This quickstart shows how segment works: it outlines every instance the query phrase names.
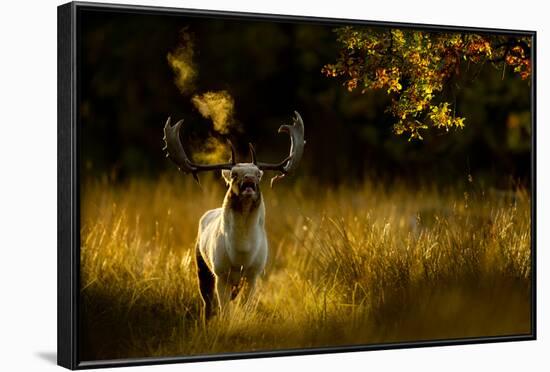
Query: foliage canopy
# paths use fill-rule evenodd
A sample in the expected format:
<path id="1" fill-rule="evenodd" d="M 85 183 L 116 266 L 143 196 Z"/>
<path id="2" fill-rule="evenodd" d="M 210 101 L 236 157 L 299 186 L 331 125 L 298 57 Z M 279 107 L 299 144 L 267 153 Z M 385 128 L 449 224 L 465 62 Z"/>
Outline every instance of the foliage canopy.
<path id="1" fill-rule="evenodd" d="M 347 26 L 335 29 L 340 46 L 339 57 L 335 63 L 325 65 L 321 71 L 328 77 L 344 77 L 344 84 L 350 92 L 358 88 L 364 92 L 371 89 L 384 89 L 392 100 L 387 110 L 398 120 L 394 123 L 394 130 L 396 134 L 408 133 L 411 138 L 423 139 L 419 130 L 433 127 L 448 130 L 452 128 L 463 128 L 465 119 L 456 114 L 454 106 L 444 98 L 443 93 L 451 80 L 458 77 L 464 69 L 468 69 L 471 64 L 483 65 L 489 62 L 504 72 L 509 67 L 524 80 L 530 79 L 531 71 L 531 39 L 527 37 L 501 36 L 460 33 L 449 33 L 394 29 L 388 30 Z"/>

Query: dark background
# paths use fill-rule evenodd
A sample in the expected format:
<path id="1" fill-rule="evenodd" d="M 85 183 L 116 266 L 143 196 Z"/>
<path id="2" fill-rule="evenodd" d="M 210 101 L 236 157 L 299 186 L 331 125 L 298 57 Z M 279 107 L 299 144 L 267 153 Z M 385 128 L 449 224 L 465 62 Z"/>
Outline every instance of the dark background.
<path id="1" fill-rule="evenodd" d="M 81 14 L 80 73 L 81 173 L 83 178 L 108 177 L 116 183 L 132 177 L 155 177 L 176 167 L 164 157 L 162 149 L 162 129 L 168 115 L 176 120 L 185 119 L 188 131 L 201 141 L 207 139 L 212 124 L 200 115 L 187 96 L 182 95 L 174 83 L 174 75 L 165 56 L 179 45 L 181 29 L 185 27 L 193 35 L 198 76 L 196 83 L 198 91 L 227 90 L 235 100 L 235 117 L 244 131 L 228 134 L 243 156 L 249 141 L 254 143 L 262 161 L 278 161 L 288 152 L 288 138 L 275 132 L 281 123 L 289 123 L 294 110 L 299 110 L 305 122 L 307 145 L 299 176 L 315 177 L 319 182 L 335 184 L 368 178 L 383 181 L 432 182 L 442 184 L 465 182 L 469 174 L 491 185 L 505 187 L 519 182 L 528 186 L 530 174 L 530 85 L 512 72 L 502 70 L 491 65 L 468 67 L 460 79 L 452 82 L 445 92 L 446 98 L 455 105 L 457 114 L 466 117 L 466 129 L 447 132 L 435 129 L 423 132 L 424 141 L 409 140 L 407 135 L 396 136 L 392 131 L 393 117 L 385 111 L 391 99 L 382 91 L 348 93 L 339 80 L 321 75 L 323 65 L 334 62 L 339 54 L 333 26 L 245 20 L 210 19 L 197 17 L 121 13 L 84 10 Z"/>

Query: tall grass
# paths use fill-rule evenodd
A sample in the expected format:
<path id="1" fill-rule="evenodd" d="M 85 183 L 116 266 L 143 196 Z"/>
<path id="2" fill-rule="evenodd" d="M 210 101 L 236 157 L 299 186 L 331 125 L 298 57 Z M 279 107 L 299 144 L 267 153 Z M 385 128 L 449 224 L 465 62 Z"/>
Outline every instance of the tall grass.
<path id="1" fill-rule="evenodd" d="M 82 186 L 81 217 L 81 359 L 87 360 L 155 356 L 191 355 L 212 353 L 378 343 L 414 340 L 521 334 L 530 333 L 530 195 L 521 189 L 509 193 L 452 189 L 442 191 L 428 187 L 411 190 L 404 186 L 386 188 L 368 183 L 338 188 L 312 188 L 312 183 L 302 182 L 290 186 L 280 183 L 273 191 L 264 186 L 270 257 L 255 300 L 247 304 L 235 304 L 230 312 L 203 326 L 199 316 L 200 303 L 194 264 L 194 245 L 198 219 L 208 209 L 220 206 L 224 192 L 220 181 L 205 178 L 201 189 L 187 177 L 166 175 L 157 180 L 133 180 L 124 184 L 112 185 L 105 181 L 91 181 Z"/>

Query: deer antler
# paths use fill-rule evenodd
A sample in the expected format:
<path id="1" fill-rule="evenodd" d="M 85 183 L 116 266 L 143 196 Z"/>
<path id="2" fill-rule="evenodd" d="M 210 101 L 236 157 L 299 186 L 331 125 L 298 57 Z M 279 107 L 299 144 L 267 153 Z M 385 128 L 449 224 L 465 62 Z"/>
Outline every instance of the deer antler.
<path id="1" fill-rule="evenodd" d="M 200 184 L 197 173 L 204 171 L 208 171 L 222 169 L 226 169 L 230 170 L 236 163 L 235 150 L 232 144 L 229 140 L 227 141 L 231 148 L 231 159 L 230 163 L 210 164 L 204 165 L 195 163 L 190 160 L 187 155 L 180 140 L 179 135 L 183 120 L 178 121 L 174 126 L 171 126 L 171 118 L 169 117 L 166 122 L 164 129 L 164 135 L 163 139 L 165 143 L 165 147 L 162 149 L 166 151 L 166 157 L 170 158 L 178 167 L 181 170 L 187 173 L 191 173 L 196 181 Z"/>
<path id="2" fill-rule="evenodd" d="M 292 125 L 281 125 L 277 133 L 287 133 L 290 137 L 291 142 L 289 155 L 284 160 L 279 163 L 274 164 L 272 163 L 263 163 L 261 162 L 255 163 L 261 170 L 272 170 L 281 172 L 271 179 L 271 187 L 273 187 L 274 182 L 285 177 L 288 174 L 292 173 L 297 167 L 303 155 L 304 147 L 306 142 L 304 138 L 304 123 L 299 113 L 296 110 Z M 255 159 L 255 152 L 253 146 L 249 144 L 254 161 Z"/>

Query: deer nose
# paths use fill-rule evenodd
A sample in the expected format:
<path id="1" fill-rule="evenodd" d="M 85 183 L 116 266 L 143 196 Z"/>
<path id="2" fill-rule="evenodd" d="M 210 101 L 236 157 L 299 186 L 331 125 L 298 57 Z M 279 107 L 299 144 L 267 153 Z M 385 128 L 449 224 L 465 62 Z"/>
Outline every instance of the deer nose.
<path id="1" fill-rule="evenodd" d="M 243 178 L 243 182 L 251 182 L 256 183 L 257 181 L 257 177 L 252 175 L 245 175 Z"/>

